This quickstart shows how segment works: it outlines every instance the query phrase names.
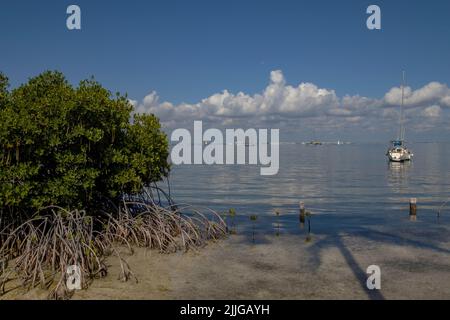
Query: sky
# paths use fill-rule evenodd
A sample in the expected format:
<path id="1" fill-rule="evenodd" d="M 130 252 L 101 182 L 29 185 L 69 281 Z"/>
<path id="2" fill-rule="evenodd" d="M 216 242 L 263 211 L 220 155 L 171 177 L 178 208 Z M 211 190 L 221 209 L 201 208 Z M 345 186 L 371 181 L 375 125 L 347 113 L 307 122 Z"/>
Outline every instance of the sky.
<path id="1" fill-rule="evenodd" d="M 177 128 L 192 128 L 194 120 L 203 120 L 209 127 L 226 128 L 278 128 L 283 141 L 303 141 L 313 139 L 363 141 L 388 141 L 396 136 L 400 98 L 401 71 L 407 70 L 407 82 L 405 106 L 407 139 L 417 141 L 450 141 L 450 91 L 448 87 L 450 76 L 450 2 L 445 0 L 411 1 L 317 0 L 313 1 L 289 0 L 138 0 L 96 1 L 74 0 L 0 1 L 0 70 L 8 76 L 13 88 L 46 70 L 60 70 L 74 86 L 81 80 L 93 76 L 112 92 L 126 93 L 138 112 L 151 112 L 159 116 L 167 131 Z M 81 9 L 81 30 L 68 30 L 66 26 L 66 7 L 76 3 Z M 381 30 L 370 30 L 366 27 L 367 7 L 376 3 L 381 9 Z"/>

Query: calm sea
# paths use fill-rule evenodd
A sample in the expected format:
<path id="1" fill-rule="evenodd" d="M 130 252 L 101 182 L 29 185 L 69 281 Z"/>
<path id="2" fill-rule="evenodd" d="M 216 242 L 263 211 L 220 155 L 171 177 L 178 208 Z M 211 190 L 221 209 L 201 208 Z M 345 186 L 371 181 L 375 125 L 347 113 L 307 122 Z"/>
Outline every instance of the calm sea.
<path id="1" fill-rule="evenodd" d="M 280 213 L 286 231 L 298 220 L 299 202 L 303 201 L 307 209 L 314 214 L 312 220 L 316 228 L 323 228 L 329 230 L 334 226 L 348 231 L 363 224 L 380 225 L 403 223 L 408 217 L 409 199 L 413 197 L 418 199 L 418 221 L 430 224 L 450 222 L 450 204 L 443 210 L 439 220 L 436 214 L 440 206 L 450 198 L 450 143 L 412 143 L 408 145 L 415 155 L 413 161 L 408 163 L 389 163 L 385 155 L 387 148 L 387 144 L 362 144 L 313 146 L 287 143 L 280 145 L 280 169 L 277 176 L 260 176 L 259 166 L 226 166 L 188 165 L 174 166 L 171 175 L 171 192 L 176 202 L 211 208 L 221 212 L 234 208 L 242 221 L 248 221 L 248 216 L 256 214 L 263 225 L 272 226 L 276 210 Z"/>

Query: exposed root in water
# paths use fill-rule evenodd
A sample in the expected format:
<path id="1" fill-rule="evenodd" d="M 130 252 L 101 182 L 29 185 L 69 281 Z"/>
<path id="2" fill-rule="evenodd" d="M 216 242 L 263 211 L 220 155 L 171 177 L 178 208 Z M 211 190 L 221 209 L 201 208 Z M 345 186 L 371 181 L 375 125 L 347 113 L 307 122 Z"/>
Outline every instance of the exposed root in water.
<path id="1" fill-rule="evenodd" d="M 134 246 L 158 250 L 162 253 L 170 253 L 180 250 L 195 249 L 205 245 L 209 240 L 215 240 L 224 237 L 227 232 L 227 226 L 218 214 L 212 211 L 204 214 L 190 207 L 180 208 L 164 208 L 143 202 L 124 202 L 116 212 L 93 217 L 82 211 L 70 211 L 54 206 L 43 209 L 30 219 L 15 228 L 11 225 L 4 227 L 0 234 L 0 295 L 5 293 L 5 285 L 13 279 L 19 280 L 21 286 L 27 290 L 39 287 L 50 291 L 49 299 L 69 299 L 73 293 L 67 283 L 70 278 L 69 267 L 75 266 L 79 272 L 80 282 L 83 288 L 87 288 L 95 278 L 103 277 L 107 275 L 106 257 L 113 255 L 119 258 L 121 270 L 119 277 L 120 281 L 137 280 L 118 248 L 127 248 L 132 255 Z"/>

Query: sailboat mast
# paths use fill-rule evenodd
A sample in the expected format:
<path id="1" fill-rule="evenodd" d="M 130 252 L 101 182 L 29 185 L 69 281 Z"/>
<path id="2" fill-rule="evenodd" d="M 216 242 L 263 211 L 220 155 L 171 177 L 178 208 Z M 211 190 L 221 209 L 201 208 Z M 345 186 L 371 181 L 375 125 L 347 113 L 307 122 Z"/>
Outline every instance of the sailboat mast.
<path id="1" fill-rule="evenodd" d="M 404 96 L 405 78 L 405 71 L 402 71 L 402 81 L 401 90 L 402 92 L 401 105 L 400 123 L 399 138 L 400 141 L 404 141 L 405 137 L 404 118 Z"/>

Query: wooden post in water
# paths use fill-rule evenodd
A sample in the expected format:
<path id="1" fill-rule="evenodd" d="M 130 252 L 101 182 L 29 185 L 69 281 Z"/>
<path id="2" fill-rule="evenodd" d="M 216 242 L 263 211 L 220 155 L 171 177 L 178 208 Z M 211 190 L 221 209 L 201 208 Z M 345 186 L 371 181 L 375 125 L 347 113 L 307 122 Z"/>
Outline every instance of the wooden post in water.
<path id="1" fill-rule="evenodd" d="M 304 202 L 300 202 L 299 207 L 300 205 L 300 217 L 299 215 L 301 226 L 304 226 L 306 219 L 306 211 Z"/>
<path id="2" fill-rule="evenodd" d="M 416 221 L 417 217 L 417 198 L 411 198 L 410 201 L 410 220 L 412 221 Z"/>

